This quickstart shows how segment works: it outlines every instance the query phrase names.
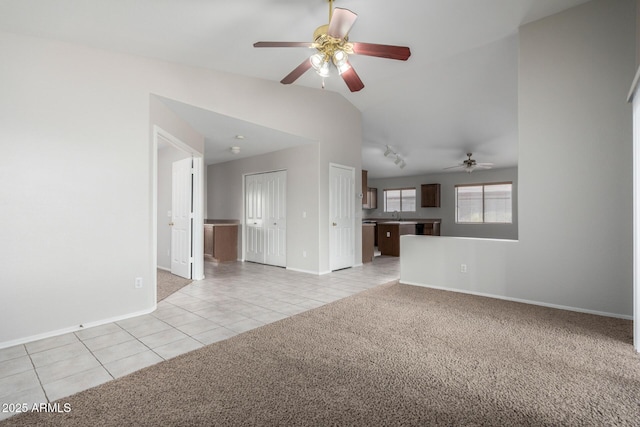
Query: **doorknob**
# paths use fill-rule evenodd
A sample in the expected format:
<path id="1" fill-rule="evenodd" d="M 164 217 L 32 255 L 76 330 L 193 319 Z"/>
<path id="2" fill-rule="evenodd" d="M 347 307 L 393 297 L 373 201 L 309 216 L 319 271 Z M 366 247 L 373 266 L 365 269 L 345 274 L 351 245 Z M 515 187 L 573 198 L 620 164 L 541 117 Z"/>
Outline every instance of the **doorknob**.
<path id="1" fill-rule="evenodd" d="M 332 224 L 334 227 L 338 225 L 336 224 L 338 223 L 334 222 Z"/>
<path id="2" fill-rule="evenodd" d="M 174 226 L 174 224 L 175 223 L 171 222 L 170 221 L 169 226 Z"/>
<path id="3" fill-rule="evenodd" d="M 273 225 L 276 226 L 278 224 L 274 222 Z"/>

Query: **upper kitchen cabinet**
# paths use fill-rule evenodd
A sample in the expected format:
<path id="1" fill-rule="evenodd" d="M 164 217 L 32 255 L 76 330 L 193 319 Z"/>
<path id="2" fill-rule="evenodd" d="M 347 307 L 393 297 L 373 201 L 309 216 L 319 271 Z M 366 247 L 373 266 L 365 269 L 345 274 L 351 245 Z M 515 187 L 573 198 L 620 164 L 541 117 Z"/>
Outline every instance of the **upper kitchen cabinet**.
<path id="1" fill-rule="evenodd" d="M 367 188 L 367 192 L 362 194 L 367 194 L 366 198 L 367 202 L 363 204 L 363 209 L 377 209 L 377 188 Z"/>
<path id="2" fill-rule="evenodd" d="M 436 183 L 437 184 L 421 184 L 421 207 L 440 207 L 440 184 Z"/>
<path id="3" fill-rule="evenodd" d="M 362 209 L 377 209 L 377 188 L 368 188 L 368 173 L 366 170 L 362 170 Z"/>

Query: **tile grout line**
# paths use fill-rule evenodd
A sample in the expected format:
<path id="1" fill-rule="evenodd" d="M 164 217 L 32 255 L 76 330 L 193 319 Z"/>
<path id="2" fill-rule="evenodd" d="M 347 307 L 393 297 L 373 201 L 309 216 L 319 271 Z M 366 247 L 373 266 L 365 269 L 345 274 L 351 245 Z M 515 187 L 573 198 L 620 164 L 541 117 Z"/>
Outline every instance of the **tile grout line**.
<path id="1" fill-rule="evenodd" d="M 33 368 L 33 370 L 37 378 L 43 393 L 48 404 L 51 402 L 45 389 L 39 374 L 37 368 L 36 368 L 30 353 L 27 348 L 26 345 L 23 345 L 24 349 L 28 356 L 30 361 Z"/>

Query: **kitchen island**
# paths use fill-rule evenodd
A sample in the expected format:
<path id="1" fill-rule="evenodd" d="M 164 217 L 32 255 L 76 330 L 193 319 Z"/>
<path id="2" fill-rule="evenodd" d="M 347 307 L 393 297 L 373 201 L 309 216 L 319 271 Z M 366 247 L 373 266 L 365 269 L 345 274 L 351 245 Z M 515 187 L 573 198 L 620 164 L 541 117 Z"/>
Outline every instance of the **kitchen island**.
<path id="1" fill-rule="evenodd" d="M 382 255 L 396 256 L 400 256 L 400 236 L 408 234 L 416 234 L 416 221 L 386 221 L 377 223 L 377 237 L 378 249 Z"/>

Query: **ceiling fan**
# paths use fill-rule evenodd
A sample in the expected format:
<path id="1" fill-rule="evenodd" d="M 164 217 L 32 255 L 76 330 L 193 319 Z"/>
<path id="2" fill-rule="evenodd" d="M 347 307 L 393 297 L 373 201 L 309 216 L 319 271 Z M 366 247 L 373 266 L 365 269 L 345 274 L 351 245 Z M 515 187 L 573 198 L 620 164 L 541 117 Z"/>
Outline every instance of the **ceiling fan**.
<path id="1" fill-rule="evenodd" d="M 465 172 L 470 173 L 476 169 L 491 169 L 494 163 L 478 163 L 475 159 L 471 159 L 472 153 L 467 153 L 467 158 L 461 163 L 457 165 L 445 168 L 443 169 L 445 170 L 457 168 L 462 168 Z"/>
<path id="2" fill-rule="evenodd" d="M 285 42 L 263 41 L 254 43 L 253 47 L 304 47 L 317 49 L 317 53 L 306 59 L 290 73 L 281 80 L 281 84 L 291 84 L 311 68 L 315 69 L 318 74 L 323 77 L 323 88 L 324 86 L 324 78 L 329 76 L 330 65 L 333 64 L 352 93 L 364 89 L 364 84 L 349 61 L 348 56 L 352 54 L 371 56 L 400 60 L 407 60 L 411 54 L 409 47 L 356 42 L 348 42 L 348 34 L 357 18 L 357 14 L 347 9 L 332 7 L 333 0 L 329 0 L 329 24 L 318 27 L 313 34 L 313 42 Z"/>

